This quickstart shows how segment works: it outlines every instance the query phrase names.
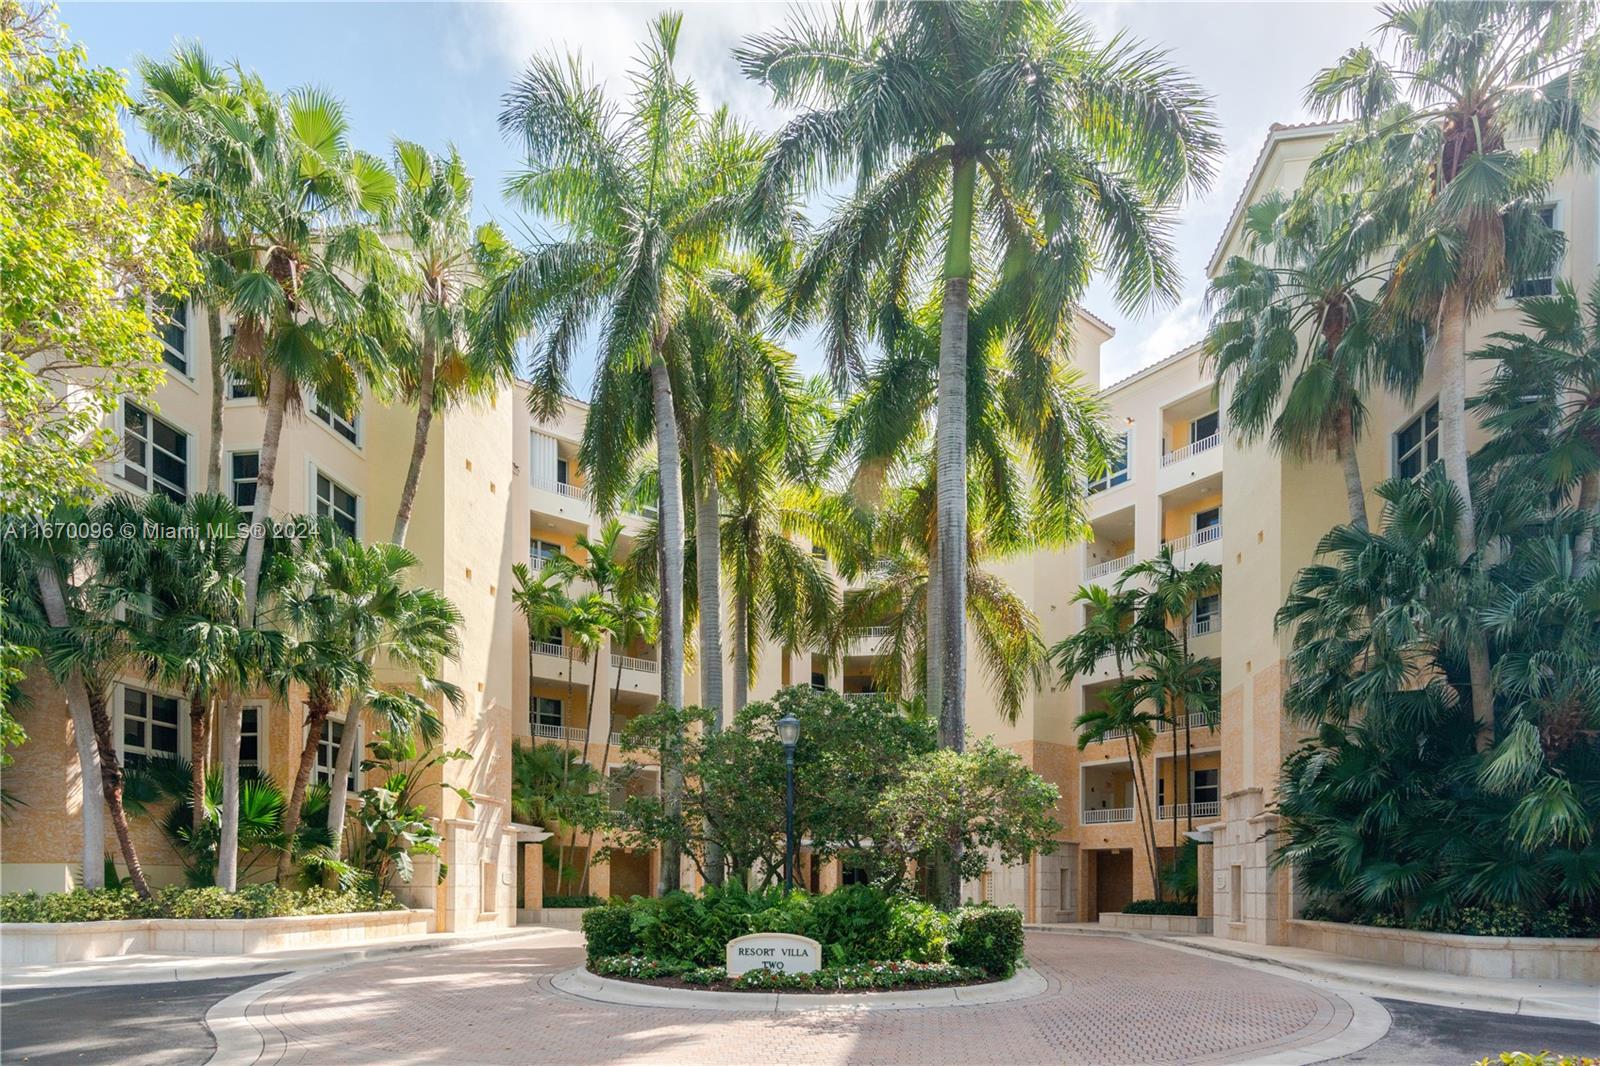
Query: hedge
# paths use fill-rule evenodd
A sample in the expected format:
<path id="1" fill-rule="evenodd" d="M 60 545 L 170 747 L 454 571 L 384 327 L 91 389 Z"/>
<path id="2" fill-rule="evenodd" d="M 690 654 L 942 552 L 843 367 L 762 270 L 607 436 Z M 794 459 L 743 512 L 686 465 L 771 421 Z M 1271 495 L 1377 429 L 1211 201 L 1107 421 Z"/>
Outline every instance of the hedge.
<path id="1" fill-rule="evenodd" d="M 942 962 L 874 962 L 826 967 L 811 973 L 792 973 L 757 968 L 730 980 L 723 966 L 697 966 L 679 961 L 665 961 L 632 954 L 598 957 L 590 961 L 590 970 L 598 975 L 647 980 L 675 977 L 690 985 L 701 986 L 727 985 L 736 990 L 840 991 L 927 987 L 976 982 L 988 976 L 983 969 Z"/>
<path id="2" fill-rule="evenodd" d="M 402 909 L 392 895 L 363 891 L 337 892 L 318 887 L 300 891 L 264 884 L 247 886 L 232 894 L 216 887 L 192 888 L 173 886 L 156 890 L 150 899 L 142 899 L 132 888 L 88 890 L 41 894 L 35 892 L 0 894 L 0 923 L 62 923 L 159 918 L 196 919 L 233 919 L 342 914 Z"/>
<path id="3" fill-rule="evenodd" d="M 950 961 L 961 966 L 977 967 L 995 978 L 1008 978 L 1013 974 L 1023 955 L 1024 936 L 1022 914 L 1017 908 L 978 905 L 965 907 L 958 911 L 955 918 L 954 936 L 949 945 Z"/>
<path id="4" fill-rule="evenodd" d="M 1508 905 L 1459 907 L 1435 914 L 1346 913 L 1314 901 L 1304 907 L 1301 915 L 1303 919 L 1359 924 L 1416 931 L 1497 937 L 1586 938 L 1600 937 L 1600 919 L 1585 915 L 1572 908 L 1553 908 L 1535 913 L 1524 908 Z"/>
<path id="5" fill-rule="evenodd" d="M 1197 916 L 1197 904 L 1192 901 L 1183 901 L 1143 899 L 1132 901 L 1123 907 L 1121 913 L 1131 914 Z"/>
<path id="6" fill-rule="evenodd" d="M 598 907 L 604 905 L 605 901 L 596 895 L 573 895 L 571 896 L 548 896 L 544 898 L 542 904 L 545 909 L 570 909 Z"/>

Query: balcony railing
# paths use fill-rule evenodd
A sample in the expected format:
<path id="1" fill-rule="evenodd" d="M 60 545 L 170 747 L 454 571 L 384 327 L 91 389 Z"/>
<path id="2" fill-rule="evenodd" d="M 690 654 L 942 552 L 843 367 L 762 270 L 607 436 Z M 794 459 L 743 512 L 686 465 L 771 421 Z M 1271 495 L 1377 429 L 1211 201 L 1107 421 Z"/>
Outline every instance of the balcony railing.
<path id="1" fill-rule="evenodd" d="M 1222 621 L 1219 609 L 1208 615 L 1191 620 L 1188 624 L 1187 628 L 1189 637 L 1197 637 L 1215 634 L 1220 632 Z"/>
<path id="2" fill-rule="evenodd" d="M 1161 463 L 1163 467 L 1181 462 L 1191 457 L 1216 447 L 1221 441 L 1220 433 L 1214 433 L 1209 436 L 1196 441 L 1186 446 L 1167 453 L 1161 457 Z"/>
<path id="3" fill-rule="evenodd" d="M 1207 801 L 1190 804 L 1162 805 L 1158 806 L 1158 820 L 1170 820 L 1217 817 L 1220 811 L 1220 801 Z"/>
<path id="4" fill-rule="evenodd" d="M 1189 729 L 1198 729 L 1207 728 L 1207 722 L 1206 715 L 1202 712 L 1190 712 L 1186 717 Z M 1167 721 L 1160 721 L 1155 728 L 1158 733 L 1167 732 L 1171 727 Z M 1220 726 L 1220 719 L 1218 725 Z"/>
<path id="5" fill-rule="evenodd" d="M 537 640 L 531 642 L 531 648 L 537 654 L 564 659 L 568 657 L 568 648 L 563 644 Z M 576 649 L 572 656 L 575 661 L 582 662 L 587 662 L 587 652 L 583 649 Z"/>
<path id="6" fill-rule="evenodd" d="M 1134 809 L 1130 807 L 1116 808 L 1086 809 L 1082 811 L 1082 824 L 1087 825 L 1133 822 L 1134 818 Z"/>
<path id="7" fill-rule="evenodd" d="M 587 731 L 583 729 L 535 722 L 532 726 L 533 735 L 540 738 L 564 741 L 581 744 L 587 741 Z"/>
<path id="8" fill-rule="evenodd" d="M 611 654 L 611 664 L 613 669 L 619 668 L 640 672 L 653 674 L 658 672 L 658 663 L 653 660 L 618 654 Z"/>
<path id="9" fill-rule="evenodd" d="M 584 492 L 581 486 L 556 480 L 536 477 L 532 479 L 533 485 L 538 488 L 576 499 L 584 499 Z"/>
<path id="10" fill-rule="evenodd" d="M 1222 534 L 1222 524 L 1219 522 L 1214 525 L 1194 532 L 1186 536 L 1163 542 L 1176 555 L 1198 547 L 1219 541 Z"/>
<path id="11" fill-rule="evenodd" d="M 1091 564 L 1086 569 L 1086 577 L 1091 580 L 1113 574 L 1125 569 L 1135 561 L 1135 555 L 1133 551 L 1116 558 Z"/>

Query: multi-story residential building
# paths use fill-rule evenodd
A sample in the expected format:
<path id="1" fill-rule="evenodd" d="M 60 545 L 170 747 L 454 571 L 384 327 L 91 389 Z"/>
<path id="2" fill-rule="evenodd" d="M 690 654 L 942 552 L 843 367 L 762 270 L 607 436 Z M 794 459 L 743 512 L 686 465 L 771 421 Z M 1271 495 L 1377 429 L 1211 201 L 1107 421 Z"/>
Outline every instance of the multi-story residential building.
<path id="1" fill-rule="evenodd" d="M 1193 652 L 1222 662 L 1220 727 L 1193 720 L 1188 778 L 1165 730 L 1145 759 L 1158 843 L 1165 855 L 1191 831 L 1203 840 L 1201 906 L 1219 936 L 1276 941 L 1295 905 L 1290 877 L 1268 866 L 1277 768 L 1302 734 L 1281 712 L 1288 638 L 1274 630 L 1274 615 L 1323 533 L 1346 518 L 1342 473 L 1334 460 L 1298 462 L 1231 434 L 1209 369 L 1197 345 L 1101 388 L 1100 355 L 1112 329 L 1085 311 L 1078 319 L 1073 360 L 1103 398 L 1113 430 L 1126 436 L 1125 461 L 1088 488 L 1091 534 L 1085 543 L 1002 562 L 992 567 L 1034 610 L 1048 645 L 1083 625 L 1080 585 L 1112 585 L 1129 566 L 1170 545 L 1180 563 L 1208 561 L 1223 567 L 1223 587 L 1185 622 Z M 572 400 L 553 421 L 535 422 L 520 385 L 436 419 L 408 542 L 422 561 L 416 579 L 448 594 L 464 614 L 462 655 L 445 672 L 468 696 L 463 712 L 446 714 L 445 743 L 475 757 L 445 766 L 446 781 L 470 790 L 474 804 L 441 792 L 447 876 L 435 889 L 432 864 L 422 864 L 408 901 L 436 907 L 440 929 L 511 923 L 519 900 L 534 905 L 546 876 L 525 860 L 543 832 L 513 824 L 510 811 L 510 746 L 537 740 L 568 745 L 609 771 L 625 761 L 617 741 L 626 722 L 656 705 L 661 690 L 656 648 L 606 647 L 593 662 L 553 634 L 533 642 L 511 598 L 513 564 L 576 551 L 577 535 L 599 536 L 601 521 L 585 495 L 576 453 L 587 408 Z M 1074 723 L 1116 677 L 1109 660 L 1088 676 L 1049 679 L 1010 723 L 997 713 L 981 667 L 968 671 L 968 722 L 973 735 L 992 735 L 1060 787 L 1061 848 L 967 886 L 967 896 L 1020 905 L 1031 922 L 1082 921 L 1152 893 L 1128 750 L 1117 736 L 1080 747 Z M 348 423 L 309 397 L 286 427 L 276 510 L 328 515 L 365 540 L 387 539 L 409 454 L 414 412 L 367 397 Z M 65 889 L 76 880 L 82 786 L 62 696 L 36 675 L 20 713 L 30 737 L 4 784 L 21 801 L 4 824 L 0 888 Z M 169 330 L 169 377 L 152 404 L 126 403 L 117 416 L 126 452 L 105 474 L 112 489 L 180 495 L 203 488 L 209 417 L 209 345 L 202 314 L 189 313 L 190 328 Z M 1374 393 L 1359 458 L 1376 519 L 1374 485 L 1392 475 L 1414 475 L 1438 456 L 1438 369 L 1432 362 L 1413 401 Z M 1216 248 L 1209 273 L 1239 251 L 1241 213 L 1269 191 L 1294 189 L 1335 127 L 1314 125 L 1271 130 Z M 115 692 L 116 734 L 125 759 L 188 753 L 184 698 L 128 676 Z M 873 689 L 879 641 L 866 633 L 840 659 L 765 647 L 752 699 L 807 682 L 853 694 Z M 1585 287 L 1596 270 L 1600 195 L 1595 173 L 1573 171 L 1555 183 L 1548 218 L 1568 239 L 1558 276 Z M 223 489 L 250 508 L 263 415 L 255 399 L 233 388 L 224 423 Z M 247 708 L 244 758 L 284 779 L 302 739 L 298 702 L 286 708 L 258 700 Z M 657 854 L 617 852 L 592 872 L 590 890 L 602 895 L 651 892 L 660 868 Z M 139 818 L 134 826 L 144 860 L 158 880 L 178 880 L 183 871 L 154 826 Z M 1509 298 L 1476 321 L 1470 341 L 1516 324 Z M 806 862 L 801 882 L 824 890 L 841 880 L 839 864 L 815 870 Z M 334 721 L 317 763 L 325 775 L 344 723 Z M 624 515 L 621 547 L 630 551 L 642 517 Z M 616 789 L 653 789 L 660 786 L 648 769 Z M 699 703 L 699 683 L 691 668 L 685 698 Z M 1523 284 L 1524 292 L 1554 286 L 1551 278 Z M 1468 390 L 1491 370 L 1478 364 Z"/>

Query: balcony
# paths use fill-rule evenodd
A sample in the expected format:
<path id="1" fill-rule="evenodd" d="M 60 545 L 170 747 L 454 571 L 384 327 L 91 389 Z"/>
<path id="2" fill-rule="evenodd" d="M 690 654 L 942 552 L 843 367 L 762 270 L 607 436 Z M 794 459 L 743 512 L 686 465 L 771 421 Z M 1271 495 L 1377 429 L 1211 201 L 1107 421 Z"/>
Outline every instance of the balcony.
<path id="1" fill-rule="evenodd" d="M 1186 446 L 1167 453 L 1161 457 L 1161 466 L 1166 467 L 1183 463 L 1193 457 L 1216 447 L 1221 443 L 1221 433 L 1214 433 Z"/>
<path id="2" fill-rule="evenodd" d="M 1129 552 L 1119 557 L 1088 565 L 1085 570 L 1085 578 L 1090 581 L 1095 581 L 1118 573 L 1134 563 L 1136 557 L 1134 552 Z"/>
<path id="3" fill-rule="evenodd" d="M 573 484 L 552 479 L 532 478 L 531 482 L 534 487 L 566 497 L 573 499 L 581 500 L 585 498 L 583 489 L 579 486 Z"/>
<path id="4" fill-rule="evenodd" d="M 1215 610 L 1211 614 L 1190 620 L 1187 624 L 1187 633 L 1190 638 L 1199 638 L 1220 633 L 1222 622 L 1220 610 Z"/>
<path id="5" fill-rule="evenodd" d="M 619 654 L 612 654 L 610 658 L 612 668 L 652 674 L 659 673 L 659 667 L 657 661 Z"/>
<path id="6" fill-rule="evenodd" d="M 1220 813 L 1220 801 L 1207 801 L 1190 804 L 1160 805 L 1157 814 L 1158 820 L 1186 820 L 1192 817 L 1196 819 L 1218 817 Z"/>
<path id="7" fill-rule="evenodd" d="M 1191 712 L 1186 717 L 1186 723 L 1189 729 L 1204 729 L 1209 728 L 1206 715 L 1202 712 Z M 1172 728 L 1171 724 L 1165 721 L 1159 721 L 1156 726 L 1156 733 L 1165 733 Z M 1220 729 L 1220 717 L 1216 727 Z"/>
<path id="8" fill-rule="evenodd" d="M 1135 812 L 1133 807 L 1086 809 L 1081 812 L 1081 824 L 1088 825 L 1123 823 L 1130 823 L 1134 821 Z"/>
<path id="9" fill-rule="evenodd" d="M 535 738 L 554 740 L 577 744 L 585 744 L 588 735 L 585 729 L 535 722 L 532 725 L 532 733 Z"/>

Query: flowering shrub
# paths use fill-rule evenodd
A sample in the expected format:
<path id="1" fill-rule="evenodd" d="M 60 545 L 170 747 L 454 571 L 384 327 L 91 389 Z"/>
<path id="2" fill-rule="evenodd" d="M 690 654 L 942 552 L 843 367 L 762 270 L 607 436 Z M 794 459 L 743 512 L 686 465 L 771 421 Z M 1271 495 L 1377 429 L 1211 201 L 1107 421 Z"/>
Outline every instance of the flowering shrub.
<path id="1" fill-rule="evenodd" d="M 148 899 L 142 899 L 131 889 L 76 890 L 64 893 L 13 893 L 0 895 L 0 922 L 56 923 L 158 918 L 201 919 L 228 919 L 343 914 L 401 909 L 392 895 L 356 890 L 342 893 L 319 887 L 300 891 L 264 884 L 247 886 L 232 894 L 218 887 L 188 888 L 175 886 L 159 889 Z"/>
<path id="2" fill-rule="evenodd" d="M 601 976 L 646 979 L 678 976 L 693 968 L 686 964 L 673 960 L 658 960 L 639 955 L 628 954 L 602 957 L 590 961 L 589 967 L 592 972 Z"/>
<path id="3" fill-rule="evenodd" d="M 602 976 L 650 980 L 678 976 L 685 984 L 703 987 L 726 985 L 735 991 L 829 991 L 884 990 L 948 985 L 980 981 L 987 976 L 981 968 L 960 966 L 942 962 L 872 962 L 822 968 L 814 973 L 796 973 L 763 969 L 753 970 L 730 980 L 724 967 L 697 967 L 674 961 L 661 961 L 638 955 L 621 955 L 599 958 L 590 963 L 591 971 Z"/>

